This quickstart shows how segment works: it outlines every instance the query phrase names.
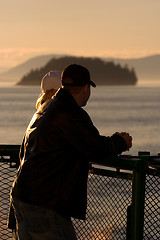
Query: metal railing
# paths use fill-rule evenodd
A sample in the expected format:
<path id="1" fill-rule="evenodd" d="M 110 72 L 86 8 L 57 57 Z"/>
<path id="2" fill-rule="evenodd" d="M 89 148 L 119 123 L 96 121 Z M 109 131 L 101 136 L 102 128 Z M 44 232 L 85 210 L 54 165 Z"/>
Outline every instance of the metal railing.
<path id="1" fill-rule="evenodd" d="M 160 156 L 150 156 L 149 153 L 141 153 L 137 156 L 127 156 L 123 155 L 116 158 L 108 159 L 100 165 L 90 164 L 90 171 L 88 181 L 88 199 L 87 216 L 85 221 L 73 219 L 74 226 L 76 231 L 78 240 L 107 240 L 139 240 L 143 239 L 148 240 L 160 240 Z M 18 154 L 19 152 L 19 145 L 0 145 L 0 239 L 12 239 L 11 234 L 12 236 L 11 230 L 7 228 L 7 218 L 9 206 L 9 192 L 16 173 L 19 162 Z"/>

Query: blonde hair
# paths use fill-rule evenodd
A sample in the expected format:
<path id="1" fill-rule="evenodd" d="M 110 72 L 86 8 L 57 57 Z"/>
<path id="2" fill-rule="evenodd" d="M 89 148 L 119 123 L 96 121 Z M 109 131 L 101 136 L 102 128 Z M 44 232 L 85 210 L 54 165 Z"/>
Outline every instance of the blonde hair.
<path id="1" fill-rule="evenodd" d="M 47 90 L 37 99 L 36 106 L 37 111 L 41 105 L 46 101 L 49 99 L 55 94 L 57 90 L 53 89 L 49 90 Z"/>

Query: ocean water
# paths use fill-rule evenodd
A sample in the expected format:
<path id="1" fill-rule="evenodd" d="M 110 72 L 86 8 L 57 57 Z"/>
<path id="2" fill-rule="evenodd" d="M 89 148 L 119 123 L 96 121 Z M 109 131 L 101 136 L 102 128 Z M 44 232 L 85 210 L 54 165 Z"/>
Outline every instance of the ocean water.
<path id="1" fill-rule="evenodd" d="M 130 151 L 124 154 L 137 155 L 138 151 L 150 151 L 152 155 L 160 152 L 160 86 L 153 86 L 105 86 L 93 88 L 91 96 L 85 109 L 89 114 L 94 124 L 102 135 L 110 136 L 117 131 L 128 131 L 133 138 L 133 146 Z M 35 110 L 35 104 L 40 92 L 40 87 L 36 86 L 28 87 L 15 86 L 11 87 L 0 87 L 0 144 L 21 144 L 21 142 L 27 126 Z"/>

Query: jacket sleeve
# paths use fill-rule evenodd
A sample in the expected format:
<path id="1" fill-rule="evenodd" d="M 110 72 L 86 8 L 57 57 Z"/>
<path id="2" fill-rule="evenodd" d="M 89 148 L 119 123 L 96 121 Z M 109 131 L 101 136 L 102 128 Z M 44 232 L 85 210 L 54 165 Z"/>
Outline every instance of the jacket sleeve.
<path id="1" fill-rule="evenodd" d="M 110 155 L 117 155 L 127 150 L 127 145 L 124 139 L 120 136 L 116 134 L 112 135 L 111 137 L 107 136 L 101 136 L 96 128 L 93 124 L 88 114 L 82 109 L 82 110 L 81 114 L 75 114 L 74 117 L 63 114 L 62 115 L 58 120 L 58 124 L 57 126 L 61 136 L 65 139 L 66 143 L 74 150 L 74 149 L 80 153 L 88 155 L 91 159 L 95 158 L 96 159 L 102 157 L 104 157 Z"/>

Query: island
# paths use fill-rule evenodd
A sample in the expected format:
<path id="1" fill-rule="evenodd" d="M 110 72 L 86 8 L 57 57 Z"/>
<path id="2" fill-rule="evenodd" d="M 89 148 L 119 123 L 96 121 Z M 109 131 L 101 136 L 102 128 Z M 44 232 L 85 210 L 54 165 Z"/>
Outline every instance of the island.
<path id="1" fill-rule="evenodd" d="M 17 85 L 40 85 L 42 77 L 47 73 L 47 72 L 56 70 L 61 71 L 68 65 L 73 63 L 82 65 L 86 67 L 90 72 L 92 82 L 93 81 L 98 85 L 136 85 L 137 81 L 137 77 L 134 68 L 131 69 L 130 70 L 126 64 L 123 68 L 120 64 L 116 64 L 112 61 L 107 62 L 99 58 L 83 57 L 68 56 L 64 56 L 64 57 L 57 58 L 53 58 L 43 67 L 35 69 L 33 69 L 21 78 Z"/>

